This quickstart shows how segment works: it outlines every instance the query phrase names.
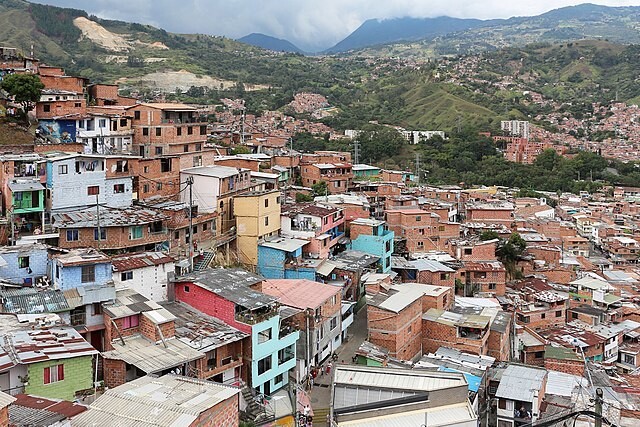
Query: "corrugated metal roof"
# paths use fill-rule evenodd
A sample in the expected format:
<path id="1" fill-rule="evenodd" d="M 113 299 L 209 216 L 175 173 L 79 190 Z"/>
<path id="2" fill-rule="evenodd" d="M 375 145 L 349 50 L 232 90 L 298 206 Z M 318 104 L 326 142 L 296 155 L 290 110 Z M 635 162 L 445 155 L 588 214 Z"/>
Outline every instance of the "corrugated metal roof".
<path id="1" fill-rule="evenodd" d="M 447 266 L 437 261 L 423 258 L 423 259 L 414 260 L 409 262 L 414 268 L 420 271 L 441 272 L 454 272 L 454 270 Z"/>
<path id="2" fill-rule="evenodd" d="M 98 208 L 100 218 L 99 222 L 101 227 L 116 227 L 140 225 L 144 225 L 160 221 L 165 221 L 170 218 L 166 215 L 154 210 L 137 207 L 121 208 L 116 208 L 101 206 Z M 55 227 L 62 228 L 93 228 L 97 226 L 98 222 L 96 214 L 96 208 L 89 208 L 84 210 L 62 213 L 53 213 L 53 223 Z"/>
<path id="3" fill-rule="evenodd" d="M 193 348 L 205 352 L 218 347 L 241 340 L 250 335 L 236 329 L 217 319 L 200 312 L 185 304 L 180 302 L 162 303 L 165 309 L 170 312 L 176 317 L 175 324 L 175 334 L 178 339 Z"/>
<path id="4" fill-rule="evenodd" d="M 125 271 L 174 262 L 174 258 L 161 252 L 143 252 L 145 253 L 133 254 L 125 254 L 112 257 L 112 264 L 114 271 Z"/>
<path id="5" fill-rule="evenodd" d="M 4 408 L 8 406 L 17 399 L 13 396 L 8 394 L 1 391 L 0 392 L 0 408 Z"/>
<path id="6" fill-rule="evenodd" d="M 460 403 L 455 405 L 439 406 L 432 408 L 381 416 L 349 421 L 341 421 L 339 426 L 360 427 L 397 427 L 418 426 L 425 425 L 426 419 L 429 427 L 447 426 L 456 425 L 475 425 L 477 418 L 473 410 L 468 403 Z"/>
<path id="7" fill-rule="evenodd" d="M 309 243 L 309 241 L 300 239 L 289 238 L 285 237 L 279 237 L 277 238 L 259 243 L 259 247 L 260 246 L 276 249 L 285 252 L 293 252 L 301 248 L 305 245 Z"/>
<path id="8" fill-rule="evenodd" d="M 45 189 L 43 185 L 37 180 L 17 180 L 15 181 L 9 182 L 8 186 L 11 191 L 15 192 L 36 191 Z"/>
<path id="9" fill-rule="evenodd" d="M 321 307 L 324 303 L 332 297 L 336 296 L 338 302 L 341 298 L 342 291 L 340 287 L 321 283 L 304 279 L 271 279 L 262 284 L 262 292 L 278 298 L 280 303 L 289 306 L 300 309 L 315 308 Z M 327 315 L 327 313 L 322 314 Z"/>
<path id="10" fill-rule="evenodd" d="M 176 318 L 156 302 L 149 299 L 131 289 L 124 289 L 116 292 L 115 302 L 108 304 L 103 304 L 104 311 L 113 319 L 131 316 L 137 314 L 144 313 L 149 314 L 155 311 L 156 315 L 152 314 L 148 316 L 149 319 L 158 324 L 167 322 Z"/>
<path id="11" fill-rule="evenodd" d="M 496 397 L 509 399 L 514 401 L 533 402 L 535 394 L 541 390 L 547 371 L 543 369 L 538 369 L 531 367 L 516 365 L 511 364 L 507 367 L 503 374 L 496 392 Z"/>
<path id="12" fill-rule="evenodd" d="M 193 283 L 243 307 L 252 310 L 267 306 L 273 305 L 277 303 L 277 298 L 265 294 L 254 290 L 250 286 L 261 282 L 265 280 L 262 276 L 240 269 L 209 268 L 201 271 L 196 271 L 175 279 L 175 283 Z"/>
<path id="13" fill-rule="evenodd" d="M 424 392 L 459 386 L 463 385 L 467 386 L 466 380 L 462 374 L 454 373 L 448 373 L 392 368 L 375 368 L 371 367 L 338 365 L 336 368 L 334 386 L 355 387 L 378 388 L 413 391 L 411 392 L 426 391 Z"/>
<path id="14" fill-rule="evenodd" d="M 59 290 L 39 290 L 32 288 L 20 288 L 16 289 L 0 289 L 0 296 L 3 302 L 2 304 L 4 313 L 25 314 L 29 314 L 52 313 L 71 310 L 63 292 Z"/>
<path id="15" fill-rule="evenodd" d="M 571 397 L 574 389 L 579 386 L 586 387 L 588 386 L 588 382 L 586 378 L 557 371 L 549 370 L 545 392 L 547 394 Z"/>
<path id="16" fill-rule="evenodd" d="M 158 378 L 146 376 L 127 383 L 107 391 L 90 405 L 89 410 L 75 417 L 72 422 L 73 427 L 90 427 L 108 425 L 120 425 L 130 427 L 178 427 L 190 425 L 199 415 L 216 405 L 237 395 L 241 389 L 207 381 L 172 375 L 166 375 Z"/>
<path id="17" fill-rule="evenodd" d="M 204 353 L 196 350 L 176 338 L 169 338 L 159 343 L 155 343 L 141 335 L 135 335 L 124 338 L 124 346 L 118 338 L 112 342 L 113 350 L 103 353 L 103 358 L 110 359 L 122 360 L 131 365 L 135 366 L 147 374 L 155 373 L 179 366 L 191 361 L 196 360 L 204 356 Z M 165 342 L 167 347 L 163 346 Z"/>

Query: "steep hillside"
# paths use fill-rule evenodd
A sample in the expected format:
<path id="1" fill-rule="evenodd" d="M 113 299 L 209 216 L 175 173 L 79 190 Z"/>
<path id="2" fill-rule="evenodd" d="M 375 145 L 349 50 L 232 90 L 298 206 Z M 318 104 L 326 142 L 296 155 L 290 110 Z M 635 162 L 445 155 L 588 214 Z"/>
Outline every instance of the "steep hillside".
<path id="1" fill-rule="evenodd" d="M 243 43 L 269 50 L 279 52 L 303 53 L 303 51 L 287 40 L 277 38 L 259 33 L 252 33 L 236 40 Z"/>

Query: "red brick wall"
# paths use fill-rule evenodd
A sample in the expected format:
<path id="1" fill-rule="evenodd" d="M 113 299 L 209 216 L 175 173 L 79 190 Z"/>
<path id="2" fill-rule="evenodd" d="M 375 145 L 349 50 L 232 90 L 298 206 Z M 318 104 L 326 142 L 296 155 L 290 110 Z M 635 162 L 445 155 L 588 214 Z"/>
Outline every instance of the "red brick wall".
<path id="1" fill-rule="evenodd" d="M 52 101 L 38 102 L 36 105 L 36 117 L 39 119 L 52 119 L 50 118 L 74 114 L 86 114 L 86 102 L 83 98 L 78 100 L 68 100 Z M 45 111 L 45 105 L 49 105 L 49 111 Z M 75 106 L 79 104 L 79 107 Z"/>
<path id="2" fill-rule="evenodd" d="M 105 341 L 105 351 L 113 350 L 113 346 L 111 344 L 113 340 L 118 339 L 120 336 L 125 337 L 133 335 L 140 333 L 140 318 L 139 321 L 139 326 L 131 328 L 124 329 L 123 326 L 124 322 L 124 318 L 114 319 L 113 320 L 117 327 L 118 331 L 116 331 L 111 321 L 111 318 L 105 313 L 103 313 L 103 316 L 105 327 L 104 337 Z M 119 330 L 120 334 L 117 334 Z"/>
<path id="3" fill-rule="evenodd" d="M 235 427 L 239 426 L 239 394 L 220 403 L 200 414 L 200 416 L 189 425 L 195 427 Z"/>
<path id="4" fill-rule="evenodd" d="M 113 388 L 123 384 L 126 382 L 126 363 L 120 360 L 110 359 L 105 358 L 103 361 L 104 370 L 104 374 L 103 376 L 106 387 Z"/>
<path id="5" fill-rule="evenodd" d="M 136 192 L 139 200 L 144 200 L 155 196 L 168 197 L 174 200 L 178 199 L 180 162 L 179 158 L 171 158 L 171 172 L 161 172 L 161 159 L 144 159 L 132 160 L 129 165 L 130 173 L 134 178 L 134 192 Z M 158 181 L 162 184 L 162 188 L 158 190 L 157 185 Z M 143 191 L 146 187 L 147 192 Z M 143 186 L 147 183 L 147 187 Z"/>
<path id="6" fill-rule="evenodd" d="M 437 286 L 443 286 L 451 288 L 455 287 L 455 272 L 433 272 L 426 270 L 422 271 L 419 271 L 417 277 L 417 283 L 429 284 Z M 443 274 L 447 275 L 443 278 L 441 278 L 442 273 Z"/>
<path id="7" fill-rule="evenodd" d="M 513 221 L 512 211 L 508 210 L 486 209 L 481 209 L 467 208 L 467 215 L 466 220 L 469 222 L 479 222 L 490 223 L 505 224 L 509 223 Z"/>
<path id="8" fill-rule="evenodd" d="M 547 370 L 551 370 L 581 376 L 581 378 L 584 374 L 584 364 L 582 361 L 558 359 L 554 359 L 546 358 L 544 361 L 544 366 Z"/>
<path id="9" fill-rule="evenodd" d="M 34 146 L 34 152 L 39 153 L 45 153 L 54 151 L 58 152 L 71 153 L 84 153 L 84 144 L 78 143 L 66 143 L 62 144 L 39 144 Z"/>
<path id="10" fill-rule="evenodd" d="M 483 355 L 487 355 L 487 347 L 486 343 L 488 335 L 486 332 L 481 339 L 474 340 L 461 337 L 457 337 L 457 333 L 456 328 L 436 322 L 422 319 L 422 341 L 423 353 L 435 353 L 439 347 L 444 346 L 475 354 Z"/>
<path id="11" fill-rule="evenodd" d="M 129 227 L 106 227 L 107 240 L 95 241 L 94 227 L 88 228 L 79 228 L 79 240 L 75 241 L 66 241 L 66 229 L 61 228 L 60 232 L 59 247 L 67 249 L 92 247 L 97 248 L 99 243 L 101 250 L 110 250 L 132 248 L 139 246 L 163 242 L 169 239 L 168 233 L 163 233 L 151 234 L 147 225 L 142 226 L 143 231 L 142 238 L 133 240 L 129 240 Z"/>
<path id="12" fill-rule="evenodd" d="M 8 406 L 1 409 L 0 410 L 0 427 L 8 427 L 9 425 L 9 419 Z"/>
<path id="13" fill-rule="evenodd" d="M 372 306 L 367 306 L 367 318 L 369 334 L 369 341 L 389 350 L 390 356 L 405 360 L 409 360 L 421 352 L 421 325 L 422 305 L 419 299 L 413 303 L 399 313 L 395 313 Z"/>
<path id="14" fill-rule="evenodd" d="M 78 77 L 58 75 L 42 75 L 41 73 L 40 78 L 46 89 L 56 89 L 66 91 L 74 92 L 80 94 L 84 92 L 84 79 Z"/>
<path id="15" fill-rule="evenodd" d="M 234 327 L 246 333 L 251 333 L 251 328 L 249 325 L 236 321 L 235 316 L 235 304 L 209 291 L 189 282 L 175 283 L 175 300 L 184 302 L 189 305 Z M 189 286 L 189 292 L 185 292 L 185 286 Z"/>
<path id="16" fill-rule="evenodd" d="M 526 324 L 529 328 L 538 329 L 554 326 L 563 326 L 566 322 L 566 305 L 561 305 L 556 307 L 552 307 L 542 310 L 538 310 L 530 312 L 517 310 L 516 313 L 516 320 L 518 324 Z M 521 321 L 519 315 L 529 317 L 529 322 L 525 323 Z M 560 315 L 556 316 L 559 311 Z"/>

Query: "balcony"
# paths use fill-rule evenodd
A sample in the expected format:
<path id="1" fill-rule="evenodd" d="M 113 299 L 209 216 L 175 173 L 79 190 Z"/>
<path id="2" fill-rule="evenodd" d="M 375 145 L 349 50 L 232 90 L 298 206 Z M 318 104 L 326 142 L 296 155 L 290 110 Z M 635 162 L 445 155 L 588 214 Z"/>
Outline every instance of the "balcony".
<path id="1" fill-rule="evenodd" d="M 207 118 L 203 116 L 198 117 L 182 117 L 184 118 L 175 117 L 163 118 L 161 121 L 162 124 L 208 124 Z"/>
<path id="2" fill-rule="evenodd" d="M 242 323 L 249 325 L 253 325 L 261 323 L 271 318 L 277 314 L 277 306 L 265 308 L 259 310 L 251 311 L 246 311 L 235 314 L 235 320 Z"/>
<path id="3" fill-rule="evenodd" d="M 86 314 L 83 310 L 83 312 L 72 312 L 70 315 L 70 322 L 72 326 L 82 326 L 86 324 Z"/>

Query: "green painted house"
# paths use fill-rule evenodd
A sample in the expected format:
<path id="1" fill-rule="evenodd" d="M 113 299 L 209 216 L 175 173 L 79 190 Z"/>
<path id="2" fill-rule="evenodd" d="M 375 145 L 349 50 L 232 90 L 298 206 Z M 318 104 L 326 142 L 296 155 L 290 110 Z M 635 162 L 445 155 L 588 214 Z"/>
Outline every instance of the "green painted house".
<path id="1" fill-rule="evenodd" d="M 44 195 L 45 187 L 36 179 L 13 179 L 8 185 L 11 195 L 11 213 L 17 232 L 31 233 L 38 228 L 44 231 L 44 220 L 45 204 Z"/>
<path id="2" fill-rule="evenodd" d="M 0 330 L 3 334 L 0 338 L 5 344 L 0 354 L 0 387 L 2 391 L 14 393 L 22 392 L 48 398 L 72 400 L 83 391 L 93 388 L 93 359 L 98 353 L 73 327 L 54 325 L 43 327 L 36 323 L 18 322 L 17 317 L 13 315 L 0 315 Z"/>

